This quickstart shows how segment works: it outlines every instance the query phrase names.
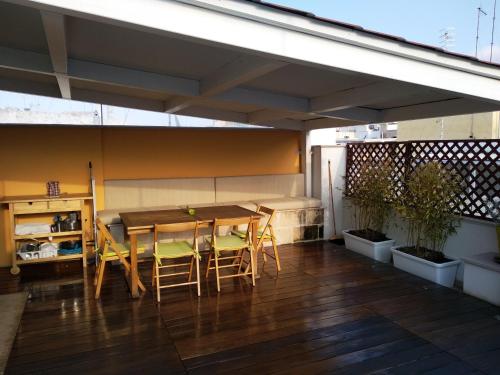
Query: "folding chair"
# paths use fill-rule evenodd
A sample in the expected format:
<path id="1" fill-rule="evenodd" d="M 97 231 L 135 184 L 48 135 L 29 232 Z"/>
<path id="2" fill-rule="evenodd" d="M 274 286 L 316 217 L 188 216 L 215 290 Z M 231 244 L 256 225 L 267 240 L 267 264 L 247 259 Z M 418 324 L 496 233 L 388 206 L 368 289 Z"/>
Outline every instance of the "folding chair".
<path id="1" fill-rule="evenodd" d="M 124 244 L 116 242 L 106 227 L 98 217 L 96 223 L 99 230 L 100 236 L 97 250 L 98 254 L 98 259 L 99 261 L 96 267 L 96 271 L 94 281 L 94 285 L 96 286 L 95 297 L 97 300 L 100 296 L 100 295 L 106 264 L 107 262 L 119 260 L 124 267 L 127 274 L 130 272 L 130 265 L 126 258 L 130 256 L 130 248 L 129 244 Z M 138 286 L 143 291 L 147 290 L 139 279 Z M 144 253 L 144 248 L 137 247 L 138 253 Z"/>
<path id="2" fill-rule="evenodd" d="M 213 226 L 212 236 L 210 240 L 207 240 L 210 246 L 210 252 L 207 267 L 206 278 L 208 278 L 210 271 L 214 269 L 216 273 L 217 287 L 218 292 L 220 292 L 220 280 L 225 278 L 244 277 L 251 276 L 253 286 L 255 286 L 255 273 L 253 247 L 250 235 L 251 218 L 237 218 L 235 219 L 215 219 Z M 234 227 L 232 226 L 246 225 L 247 229 L 243 238 L 233 234 L 223 235 L 219 235 L 220 227 L 225 226 Z M 250 265 L 242 273 L 243 258 L 246 250 L 250 255 Z M 226 268 L 233 269 L 237 268 L 237 272 L 227 275 L 221 275 L 220 270 Z M 219 264 L 229 259 L 230 262 L 226 264 Z M 223 255 L 229 252 L 229 255 Z"/>
<path id="3" fill-rule="evenodd" d="M 200 296 L 200 279 L 199 264 L 200 256 L 198 250 L 198 222 L 186 222 L 188 223 L 165 224 L 155 225 L 154 236 L 154 258 L 152 280 L 152 287 L 156 286 L 157 301 L 160 302 L 160 293 L 162 288 L 169 288 L 197 284 L 197 295 Z M 171 233 L 186 232 L 193 231 L 193 243 L 190 244 L 186 241 L 178 241 L 163 243 L 159 241 L 160 233 Z M 161 281 L 166 278 L 179 276 L 187 274 L 187 281 L 180 283 L 173 283 L 162 285 Z M 190 258 L 189 262 L 179 263 L 166 264 L 167 260 L 183 259 L 181 258 Z M 189 267 L 188 271 L 176 272 L 166 272 L 173 268 L 178 268 L 181 267 Z M 191 281 L 194 263 L 196 266 L 196 281 Z"/>
<path id="4" fill-rule="evenodd" d="M 258 213 L 265 214 L 267 218 L 263 227 L 259 228 L 257 236 L 256 254 L 260 251 L 262 252 L 264 262 L 267 262 L 267 256 L 268 256 L 274 259 L 276 263 L 277 271 L 281 271 L 280 260 L 275 236 L 272 224 L 275 216 L 276 210 L 263 206 L 258 206 L 257 211 Z M 273 249 L 274 255 L 268 254 L 264 248 L 264 242 L 269 242 L 267 241 L 271 241 Z M 246 232 L 235 229 L 231 232 L 243 239 L 246 235 Z"/>

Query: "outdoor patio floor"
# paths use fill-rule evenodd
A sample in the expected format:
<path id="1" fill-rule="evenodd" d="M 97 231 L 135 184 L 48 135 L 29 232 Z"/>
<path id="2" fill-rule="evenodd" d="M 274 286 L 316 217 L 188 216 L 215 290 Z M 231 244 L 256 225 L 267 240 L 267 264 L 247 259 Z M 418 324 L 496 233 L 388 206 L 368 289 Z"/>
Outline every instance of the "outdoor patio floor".
<path id="1" fill-rule="evenodd" d="M 76 270 L 76 276 L 33 281 L 13 279 L 5 269 L 0 272 L 0 294 L 26 288 L 31 292 L 7 367 L 6 374 L 42 373 L 46 374 L 115 373 L 126 374 L 223 373 L 254 374 L 281 373 L 313 374 L 317 373 L 356 374 L 371 372 L 406 374 L 424 373 L 443 374 L 500 373 L 500 309 L 454 290 L 444 288 L 395 269 L 392 265 L 381 264 L 326 241 L 280 247 L 283 270 L 276 279 L 273 262 L 269 262 L 255 288 L 246 280 L 225 280 L 218 295 L 212 276 L 210 283 L 202 282 L 202 297 L 198 298 L 194 290 L 182 289 L 163 291 L 161 307 L 157 307 L 150 291 L 137 301 L 129 299 L 125 281 L 117 266 L 107 273 L 101 300 L 97 302 L 93 299 L 92 267 L 85 283 Z M 150 262 L 140 266 L 142 278 L 150 290 Z"/>

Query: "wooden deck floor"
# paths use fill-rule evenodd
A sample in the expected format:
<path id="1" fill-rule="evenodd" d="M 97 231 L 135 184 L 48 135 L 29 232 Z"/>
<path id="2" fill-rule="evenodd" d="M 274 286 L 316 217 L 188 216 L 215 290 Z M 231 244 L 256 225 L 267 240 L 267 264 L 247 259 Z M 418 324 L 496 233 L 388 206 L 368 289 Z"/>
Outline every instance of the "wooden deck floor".
<path id="1" fill-rule="evenodd" d="M 227 280 L 223 282 L 221 294 L 217 294 L 214 282 L 203 283 L 201 298 L 197 298 L 194 290 L 181 289 L 164 292 L 161 307 L 155 305 L 150 291 L 137 301 L 129 300 L 125 282 L 118 267 L 108 273 L 100 302 L 95 302 L 90 275 L 87 282 L 76 276 L 32 282 L 13 279 L 3 270 L 0 274 L 0 293 L 27 288 L 31 293 L 7 368 L 7 374 L 41 373 L 46 374 L 152 374 L 211 373 L 266 374 L 271 373 L 304 374 L 328 373 L 343 374 L 380 373 L 389 374 L 467 374 L 500 374 L 500 309 L 456 291 L 438 286 L 328 243 L 317 243 L 281 247 L 284 270 L 277 279 L 272 267 L 265 269 L 255 289 L 246 280 Z M 144 280 L 149 281 L 149 264 L 143 264 L 140 269 Z"/>

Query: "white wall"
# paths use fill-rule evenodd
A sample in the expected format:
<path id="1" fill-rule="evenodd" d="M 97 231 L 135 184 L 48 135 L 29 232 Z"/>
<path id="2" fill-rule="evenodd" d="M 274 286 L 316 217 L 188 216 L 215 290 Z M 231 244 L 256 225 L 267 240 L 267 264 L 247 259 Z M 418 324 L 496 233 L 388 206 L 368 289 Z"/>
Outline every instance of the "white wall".
<path id="1" fill-rule="evenodd" d="M 332 205 L 330 195 L 329 183 L 328 162 L 330 159 L 331 165 L 333 192 L 333 198 L 335 210 L 335 221 L 337 230 L 337 234 L 340 234 L 343 226 L 343 214 L 342 210 L 345 169 L 345 157 L 346 153 L 344 144 L 334 146 L 314 146 L 312 149 L 312 178 L 313 180 L 312 185 L 313 197 L 322 200 L 322 205 L 325 209 L 324 218 L 324 238 L 327 239 L 331 238 L 333 234 Z"/>

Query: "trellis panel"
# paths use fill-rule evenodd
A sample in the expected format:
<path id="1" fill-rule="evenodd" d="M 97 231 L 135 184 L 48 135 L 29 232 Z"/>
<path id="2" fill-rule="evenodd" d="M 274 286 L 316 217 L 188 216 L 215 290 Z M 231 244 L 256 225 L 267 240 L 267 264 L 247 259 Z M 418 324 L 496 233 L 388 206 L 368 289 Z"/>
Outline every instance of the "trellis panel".
<path id="1" fill-rule="evenodd" d="M 404 193 L 406 179 L 415 168 L 421 164 L 435 160 L 461 176 L 465 187 L 459 203 L 453 210 L 459 215 L 481 219 L 491 220 L 486 209 L 485 200 L 500 196 L 500 140 L 440 140 L 433 141 L 386 142 L 354 143 L 347 144 L 346 171 L 346 181 L 345 192 L 348 197 L 352 192 L 352 188 L 364 163 L 380 164 L 386 162 L 393 164 L 393 178 L 398 181 L 393 192 L 395 197 L 399 196 Z"/>

